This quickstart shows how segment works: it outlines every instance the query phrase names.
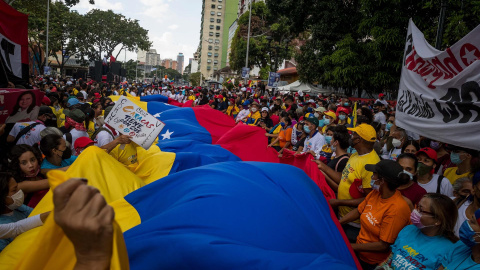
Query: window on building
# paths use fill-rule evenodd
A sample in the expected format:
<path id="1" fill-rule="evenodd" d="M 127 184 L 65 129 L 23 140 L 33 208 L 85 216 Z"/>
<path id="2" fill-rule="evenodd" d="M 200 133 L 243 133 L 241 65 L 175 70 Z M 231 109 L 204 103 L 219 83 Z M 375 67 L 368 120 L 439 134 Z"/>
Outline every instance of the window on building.
<path id="1" fill-rule="evenodd" d="M 208 50 L 212 50 L 212 46 L 210 44 L 208 47 Z"/>
<path id="2" fill-rule="evenodd" d="M 217 50 L 219 50 L 219 46 L 215 46 L 215 50 L 219 51 Z"/>
<path id="3" fill-rule="evenodd" d="M 207 63 L 211 63 L 212 61 L 213 60 L 209 59 L 208 58 Z"/>
<path id="4" fill-rule="evenodd" d="M 221 23 L 221 19 L 217 19 L 217 23 Z"/>
<path id="5" fill-rule="evenodd" d="M 210 22 L 214 22 L 215 20 L 216 19 L 212 18 L 211 17 Z"/>
<path id="6" fill-rule="evenodd" d="M 213 4 L 212 3 L 211 8 L 215 8 L 215 4 Z"/>
<path id="7" fill-rule="evenodd" d="M 223 13 L 219 12 L 218 11 L 217 16 L 221 16 L 222 14 Z"/>
<path id="8" fill-rule="evenodd" d="M 217 7 L 218 9 L 222 9 L 222 5 L 218 5 Z"/>
<path id="9" fill-rule="evenodd" d="M 219 44 L 220 42 L 220 40 L 219 39 L 215 39 L 215 43 Z"/>
<path id="10" fill-rule="evenodd" d="M 214 25 L 210 25 L 210 29 L 214 29 Z"/>
<path id="11" fill-rule="evenodd" d="M 210 52 L 209 51 L 207 55 L 210 57 L 212 56 L 212 53 Z"/>
<path id="12" fill-rule="evenodd" d="M 215 53 L 214 56 L 217 57 L 220 55 L 217 53 Z"/>
<path id="13" fill-rule="evenodd" d="M 218 61 L 216 60 L 214 60 L 214 65 L 217 65 L 218 63 Z"/>
<path id="14" fill-rule="evenodd" d="M 213 32 L 209 32 L 209 36 L 213 36 L 215 34 Z"/>
<path id="15" fill-rule="evenodd" d="M 209 39 L 208 41 L 209 43 L 213 43 L 213 39 Z"/>
<path id="16" fill-rule="evenodd" d="M 207 70 L 211 70 L 211 66 L 207 66 Z"/>
<path id="17" fill-rule="evenodd" d="M 223 2 L 223 0 L 218 0 L 218 2 Z"/>
<path id="18" fill-rule="evenodd" d="M 215 72 L 217 69 L 218 71 L 218 67 L 214 67 Z"/>
<path id="19" fill-rule="evenodd" d="M 216 26 L 216 30 L 220 30 L 221 29 L 220 26 Z"/>
<path id="20" fill-rule="evenodd" d="M 216 33 L 216 35 L 215 33 L 216 37 L 220 37 L 220 33 Z"/>
<path id="21" fill-rule="evenodd" d="M 211 11 L 211 15 L 215 15 L 215 12 L 213 11 Z"/>

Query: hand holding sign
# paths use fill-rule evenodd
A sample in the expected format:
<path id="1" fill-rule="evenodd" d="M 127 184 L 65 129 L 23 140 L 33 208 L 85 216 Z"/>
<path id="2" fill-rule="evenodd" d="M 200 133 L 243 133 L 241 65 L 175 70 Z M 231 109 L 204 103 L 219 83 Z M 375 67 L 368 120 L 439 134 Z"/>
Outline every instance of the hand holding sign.
<path id="1" fill-rule="evenodd" d="M 121 133 L 124 134 L 117 138 L 120 144 L 126 144 L 130 143 L 130 140 L 147 149 L 149 148 L 158 136 L 162 129 L 164 128 L 165 124 L 157 119 L 128 99 L 122 96 L 116 103 L 105 120 L 106 123 Z"/>

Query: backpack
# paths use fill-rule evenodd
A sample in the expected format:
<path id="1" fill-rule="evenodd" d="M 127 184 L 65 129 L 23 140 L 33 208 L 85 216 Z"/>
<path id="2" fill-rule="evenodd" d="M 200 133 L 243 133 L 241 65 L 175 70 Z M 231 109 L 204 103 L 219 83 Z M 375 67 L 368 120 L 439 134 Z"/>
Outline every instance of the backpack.
<path id="1" fill-rule="evenodd" d="M 34 123 L 24 128 L 19 132 L 15 138 L 15 139 L 12 145 L 16 145 L 19 139 L 24 135 L 34 128 L 34 127 L 38 125 L 40 123 Z"/>
<path id="2" fill-rule="evenodd" d="M 116 139 L 115 138 L 113 134 L 109 129 L 104 127 L 101 127 L 99 128 L 92 134 L 91 139 L 95 141 L 96 136 L 102 131 L 106 131 L 107 132 L 111 135 L 112 139 Z"/>
<path id="3" fill-rule="evenodd" d="M 440 194 L 441 183 L 444 178 L 444 176 L 442 175 L 440 175 L 437 180 L 437 186 L 436 193 L 439 194 Z"/>

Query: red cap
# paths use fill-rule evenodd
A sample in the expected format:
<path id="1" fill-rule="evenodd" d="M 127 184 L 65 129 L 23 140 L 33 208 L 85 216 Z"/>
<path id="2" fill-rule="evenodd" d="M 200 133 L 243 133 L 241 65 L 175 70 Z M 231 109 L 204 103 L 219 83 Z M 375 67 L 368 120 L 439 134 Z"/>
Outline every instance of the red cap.
<path id="1" fill-rule="evenodd" d="M 338 115 L 340 112 L 343 112 L 348 115 L 349 113 L 348 109 L 344 107 L 338 107 L 337 112 Z"/>
<path id="2" fill-rule="evenodd" d="M 385 96 L 382 92 L 381 94 L 380 92 L 379 97 L 384 97 Z"/>
<path id="3" fill-rule="evenodd" d="M 437 153 L 434 149 L 427 147 L 423 147 L 425 148 L 421 148 L 418 152 L 417 150 L 416 156 L 419 156 L 420 153 L 424 153 L 426 155 L 431 159 L 433 159 L 436 163 L 437 161 Z"/>
<path id="4" fill-rule="evenodd" d="M 360 179 L 355 179 L 353 183 L 351 185 L 349 189 L 349 192 L 352 198 L 355 199 L 365 197 L 365 194 L 363 189 L 362 180 Z"/>
<path id="5" fill-rule="evenodd" d="M 51 100 L 46 96 L 44 96 L 42 100 L 42 104 L 44 104 L 48 106 L 50 106 L 51 102 Z"/>
<path id="6" fill-rule="evenodd" d="M 86 137 L 79 137 L 81 138 L 77 138 L 74 143 L 74 147 L 75 149 L 80 148 L 84 148 L 90 145 L 92 145 L 95 143 L 90 138 Z"/>
<path id="7" fill-rule="evenodd" d="M 211 100 L 210 99 L 209 104 L 213 104 L 214 102 L 215 101 Z"/>
<path id="8" fill-rule="evenodd" d="M 94 97 L 99 99 L 100 97 L 101 99 L 101 95 L 98 93 L 94 93 Z"/>
<path id="9" fill-rule="evenodd" d="M 197 97 L 201 94 L 198 93 L 196 93 L 196 97 Z"/>
<path id="10" fill-rule="evenodd" d="M 214 96 L 216 97 L 214 98 L 223 99 L 223 95 L 219 94 L 221 95 Z"/>
<path id="11" fill-rule="evenodd" d="M 306 94 L 305 97 L 310 97 L 310 95 L 308 94 Z"/>

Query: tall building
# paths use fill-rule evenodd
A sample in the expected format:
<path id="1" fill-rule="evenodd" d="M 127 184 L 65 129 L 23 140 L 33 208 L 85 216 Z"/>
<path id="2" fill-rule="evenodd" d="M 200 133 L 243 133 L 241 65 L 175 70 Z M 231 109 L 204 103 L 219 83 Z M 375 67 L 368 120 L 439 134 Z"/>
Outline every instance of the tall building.
<path id="1" fill-rule="evenodd" d="M 181 74 L 183 74 L 184 68 L 184 57 L 183 53 L 180 52 L 177 57 L 177 68 L 176 70 Z"/>
<path id="2" fill-rule="evenodd" d="M 228 29 L 235 20 L 237 16 L 238 0 L 203 0 L 200 39 L 199 47 L 197 51 L 199 54 L 199 69 L 205 77 L 205 79 L 212 79 L 214 72 L 222 68 L 226 63 L 228 44 Z"/>
<path id="3" fill-rule="evenodd" d="M 139 50 L 137 54 L 137 58 L 140 63 L 140 64 L 144 65 L 153 66 L 161 65 L 160 56 L 155 49 L 151 49 L 147 52 L 148 51 Z"/>
<path id="4" fill-rule="evenodd" d="M 231 46 L 233 38 L 238 27 L 238 20 L 235 20 L 229 28 L 228 41 L 227 48 L 226 65 L 227 66 L 229 66 L 230 54 L 231 50 Z"/>
<path id="5" fill-rule="evenodd" d="M 170 59 L 163 59 L 161 62 L 161 66 L 162 66 L 168 69 L 170 68 L 171 69 L 177 70 L 178 64 L 177 66 L 177 61 Z"/>

